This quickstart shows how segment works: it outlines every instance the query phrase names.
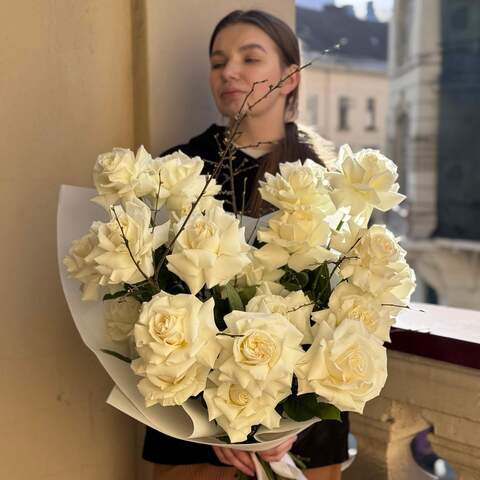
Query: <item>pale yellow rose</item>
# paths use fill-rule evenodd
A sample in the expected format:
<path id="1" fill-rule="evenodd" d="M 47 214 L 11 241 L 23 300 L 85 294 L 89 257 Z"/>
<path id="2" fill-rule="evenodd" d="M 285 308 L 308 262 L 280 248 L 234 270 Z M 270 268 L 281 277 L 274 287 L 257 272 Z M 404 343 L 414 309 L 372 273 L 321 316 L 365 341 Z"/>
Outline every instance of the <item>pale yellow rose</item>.
<path id="1" fill-rule="evenodd" d="M 153 164 L 161 183 L 159 201 L 157 202 L 156 196 L 158 192 L 155 192 L 150 202 L 158 207 L 164 206 L 178 216 L 186 215 L 195 201 L 199 196 L 205 186 L 207 179 L 206 175 L 201 174 L 204 164 L 203 160 L 198 156 L 191 158 L 182 152 L 178 151 L 176 152 L 154 160 Z M 220 191 L 220 186 L 216 184 L 215 180 L 212 180 L 204 193 L 205 196 L 211 197 Z"/>
<path id="2" fill-rule="evenodd" d="M 255 286 L 260 284 L 265 281 L 270 282 L 276 282 L 283 276 L 284 271 L 278 267 L 286 264 L 288 260 L 288 254 L 285 252 L 283 256 L 279 256 L 276 248 L 268 244 L 259 249 L 252 247 L 248 254 L 250 261 L 237 277 L 235 285 L 240 288 L 247 286 Z"/>
<path id="3" fill-rule="evenodd" d="M 205 387 L 207 375 L 214 364 L 220 350 L 220 346 L 216 338 L 218 331 L 215 325 L 213 312 L 214 306 L 213 297 L 204 303 L 193 295 L 187 294 L 172 295 L 161 291 L 148 302 L 144 303 L 138 320 L 134 328 L 135 344 L 140 357 L 132 362 L 132 370 L 146 378 L 139 383 L 139 390 L 145 395 L 147 406 L 159 403 L 164 406 L 183 403 L 186 399 L 201 392 Z"/>
<path id="4" fill-rule="evenodd" d="M 265 181 L 259 181 L 260 185 L 259 192 L 264 200 L 279 208 L 290 212 L 300 209 L 317 209 L 325 215 L 334 211 L 334 206 L 330 197 L 325 178 L 326 169 L 314 161 L 308 159 L 302 164 L 300 160 L 280 164 L 279 171 L 275 176 L 267 172 L 265 176 Z"/>
<path id="5" fill-rule="evenodd" d="M 394 322 L 390 314 L 390 310 L 382 305 L 379 298 L 348 283 L 343 282 L 334 289 L 329 300 L 329 309 L 312 313 L 312 319 L 319 323 L 320 322 L 326 320 L 326 315 L 333 314 L 335 318 L 335 326 L 348 319 L 357 320 L 363 323 L 367 331 L 376 337 L 382 342 L 386 341 L 390 341 L 390 327 Z"/>
<path id="6" fill-rule="evenodd" d="M 136 157 L 131 150 L 122 148 L 114 148 L 112 152 L 105 153 L 99 156 L 94 167 L 93 177 L 94 183 L 99 195 L 91 200 L 108 210 L 110 206 L 122 200 L 122 202 L 149 195 L 158 189 L 158 177 L 153 166 L 151 155 L 142 146 L 138 149 Z"/>
<path id="7" fill-rule="evenodd" d="M 88 260 L 91 253 L 98 245 L 98 237 L 97 233 L 100 222 L 94 222 L 91 227 L 88 233 L 81 238 L 73 241 L 68 254 L 63 260 L 63 262 L 70 276 L 81 282 L 82 300 L 98 300 L 99 296 L 99 283 L 101 279 L 101 274 L 97 271 L 95 261 Z"/>
<path id="8" fill-rule="evenodd" d="M 142 202 L 135 197 L 132 201 L 125 201 L 125 209 L 118 205 L 113 207 L 111 213 L 111 221 L 107 223 L 98 223 L 96 228 L 97 232 L 98 242 L 86 258 L 87 262 L 96 264 L 96 270 L 100 274 L 99 285 L 113 285 L 123 283 L 134 284 L 145 279 L 133 261 L 122 237 L 121 227 L 126 238 L 133 257 L 147 277 L 151 277 L 154 273 L 153 252 L 168 240 L 169 221 L 152 229 L 150 225 L 151 213 L 149 208 Z"/>
<path id="9" fill-rule="evenodd" d="M 210 368 L 204 366 L 198 363 L 194 364 L 186 371 L 179 375 L 174 368 L 151 364 L 147 366 L 135 359 L 132 363 L 132 367 L 138 375 L 146 375 L 138 384 L 137 388 L 144 398 L 147 407 L 159 404 L 165 407 L 170 406 L 181 405 L 190 398 L 195 396 L 202 392 L 206 386 L 206 382 Z"/>
<path id="10" fill-rule="evenodd" d="M 360 239 L 362 235 L 366 233 L 366 229 L 360 227 L 356 222 L 350 220 L 345 222 L 342 226 L 340 230 L 332 230 L 331 236 L 330 247 L 339 252 L 343 254 L 349 253 L 351 249 L 355 246 Z"/>
<path id="11" fill-rule="evenodd" d="M 383 292 L 397 286 L 401 281 L 397 274 L 405 269 L 406 262 L 404 260 L 406 253 L 400 246 L 391 232 L 382 225 L 373 225 L 361 235 L 360 239 L 347 255 L 347 259 L 340 264 L 339 272 L 342 277 L 358 287 L 375 295 L 379 295 Z"/>
<path id="12" fill-rule="evenodd" d="M 247 390 L 236 384 L 220 381 L 218 378 L 218 372 L 213 371 L 210 375 L 210 379 L 216 385 L 205 389 L 203 396 L 207 406 L 210 421 L 215 420 L 225 431 L 229 437 L 231 442 L 241 442 L 247 439 L 253 425 L 262 425 L 270 429 L 278 427 L 280 424 L 281 417 L 275 410 L 275 406 L 290 393 L 286 392 L 273 399 L 267 395 L 254 398 Z"/>
<path id="13" fill-rule="evenodd" d="M 271 245 L 271 255 L 280 258 L 286 258 L 286 254 L 289 254 L 288 266 L 298 272 L 307 269 L 314 269 L 327 260 L 334 260 L 338 258 L 335 253 L 327 249 L 327 246 L 331 231 L 322 214 L 314 210 L 298 210 L 291 213 L 281 211 L 274 214 L 269 221 L 267 229 L 260 229 L 257 233 L 258 239 Z"/>
<path id="14" fill-rule="evenodd" d="M 141 305 L 136 299 L 130 296 L 104 301 L 105 307 L 104 318 L 108 337 L 117 342 L 121 342 L 126 340 L 133 335 L 133 328 L 139 316 Z"/>
<path id="15" fill-rule="evenodd" d="M 314 392 L 325 400 L 343 411 L 351 411 L 362 413 L 366 402 L 378 396 L 385 383 L 387 376 L 387 362 L 386 349 L 379 343 L 377 339 L 368 333 L 363 323 L 355 320 L 346 320 L 333 330 L 326 322 L 320 323 L 314 342 L 298 363 L 295 372 L 298 379 L 298 394 L 302 394 Z"/>
<path id="16" fill-rule="evenodd" d="M 302 344 L 308 344 L 313 341 L 312 332 L 310 321 L 311 314 L 314 306 L 310 299 L 300 290 L 298 291 L 290 292 L 285 296 L 269 294 L 257 295 L 252 298 L 246 306 L 246 312 L 278 313 L 288 319 L 303 335 Z"/>
<path id="17" fill-rule="evenodd" d="M 245 268 L 250 262 L 248 255 L 250 248 L 245 241 L 244 228 L 239 228 L 239 221 L 231 214 L 227 213 L 217 206 L 202 214 L 193 214 L 190 218 L 174 245 L 173 253 L 167 256 L 167 268 L 184 281 L 188 286 L 192 294 L 196 294 L 205 284 L 209 288 L 219 285 L 224 285 Z M 175 233 L 179 231 L 185 220 L 181 219 L 174 227 Z"/>
<path id="18" fill-rule="evenodd" d="M 344 145 L 340 148 L 338 165 L 340 166 L 340 171 L 326 173 L 332 189 L 331 197 L 337 207 L 346 206 L 351 208 L 350 212 L 353 216 L 360 214 L 364 211 L 374 208 L 384 211 L 388 211 L 401 202 L 406 196 L 398 193 L 399 185 L 395 182 L 398 176 L 396 166 L 393 162 L 376 150 L 364 149 L 355 154 L 348 145 Z"/>
<path id="19" fill-rule="evenodd" d="M 224 317 L 227 328 L 218 338 L 222 346 L 222 350 L 216 364 L 220 381 L 239 385 L 255 398 L 266 395 L 274 399 L 286 392 L 290 392 L 293 370 L 303 351 L 300 346 L 304 334 L 297 330 L 283 315 L 252 312 L 234 311 Z"/>

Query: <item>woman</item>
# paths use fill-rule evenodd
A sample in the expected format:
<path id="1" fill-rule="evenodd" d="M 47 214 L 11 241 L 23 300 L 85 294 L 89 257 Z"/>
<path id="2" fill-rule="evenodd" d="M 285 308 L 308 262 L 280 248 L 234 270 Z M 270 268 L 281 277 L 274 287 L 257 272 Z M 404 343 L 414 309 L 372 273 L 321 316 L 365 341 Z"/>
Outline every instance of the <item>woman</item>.
<path id="1" fill-rule="evenodd" d="M 241 135 L 236 140 L 238 150 L 234 163 L 234 179 L 237 209 L 241 208 L 244 188 L 248 215 L 259 216 L 262 212 L 262 201 L 257 190 L 257 181 L 267 172 L 276 172 L 279 162 L 309 158 L 322 162 L 330 160 L 333 154 L 331 145 L 323 140 L 312 146 L 312 137 L 300 132 L 292 121 L 297 109 L 300 59 L 298 42 L 293 32 L 283 21 L 263 11 L 233 11 L 219 22 L 212 35 L 209 48 L 211 66 L 210 87 L 218 110 L 232 124 L 254 82 L 267 81 L 256 85 L 247 102 L 250 106 L 268 91 L 270 85 L 274 85 L 282 78 L 289 77 L 250 111 L 240 126 Z M 177 440 L 147 428 L 143 455 L 144 459 L 155 463 L 154 479 L 214 478 L 223 479 L 234 478 L 234 467 L 250 476 L 254 476 L 254 466 L 248 453 L 242 451 L 196 444 Z M 343 422 L 323 421 L 312 426 L 297 437 L 288 440 L 277 447 L 261 454 L 266 461 L 279 460 L 288 450 L 308 459 L 306 476 L 311 479 L 327 480 L 340 478 L 340 463 L 347 459 L 348 416 L 344 415 Z M 175 147 L 165 153 L 171 153 L 179 149 L 191 156 L 200 155 L 206 162 L 206 169 L 211 172 L 219 158 L 217 141 L 225 136 L 225 128 L 213 125 L 202 134 L 190 140 L 188 144 Z M 218 179 L 226 191 L 230 189 L 230 171 L 226 163 Z M 225 208 L 233 209 L 231 194 L 224 194 Z"/>

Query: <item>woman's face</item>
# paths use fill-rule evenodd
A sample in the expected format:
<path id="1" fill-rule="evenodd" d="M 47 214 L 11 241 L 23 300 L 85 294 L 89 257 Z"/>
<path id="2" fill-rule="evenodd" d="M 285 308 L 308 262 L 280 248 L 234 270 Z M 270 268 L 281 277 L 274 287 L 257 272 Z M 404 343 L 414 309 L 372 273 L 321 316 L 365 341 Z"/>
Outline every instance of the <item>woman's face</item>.
<path id="1" fill-rule="evenodd" d="M 268 80 L 263 84 L 256 85 L 248 100 L 249 105 L 253 103 L 268 91 L 268 86 L 277 83 L 284 74 L 277 46 L 269 36 L 256 26 L 244 23 L 240 23 L 223 28 L 217 35 L 213 44 L 211 56 L 210 87 L 217 107 L 220 112 L 231 119 L 241 108 L 242 103 L 255 81 Z M 260 116 L 273 109 L 278 110 L 279 114 L 283 114 L 285 107 L 286 96 L 291 89 L 283 88 L 274 91 L 265 99 L 260 102 L 251 112 L 251 116 Z"/>

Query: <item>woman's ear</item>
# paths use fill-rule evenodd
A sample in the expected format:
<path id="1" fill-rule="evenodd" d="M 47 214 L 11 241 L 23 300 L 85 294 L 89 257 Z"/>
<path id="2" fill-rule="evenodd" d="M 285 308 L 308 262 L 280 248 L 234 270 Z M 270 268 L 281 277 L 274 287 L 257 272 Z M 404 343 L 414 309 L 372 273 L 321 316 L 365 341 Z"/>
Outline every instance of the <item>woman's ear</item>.
<path id="1" fill-rule="evenodd" d="M 284 69 L 282 74 L 282 78 L 288 77 L 282 84 L 280 88 L 281 92 L 286 96 L 296 89 L 298 87 L 300 79 L 300 74 L 298 70 L 298 65 L 293 64 Z"/>

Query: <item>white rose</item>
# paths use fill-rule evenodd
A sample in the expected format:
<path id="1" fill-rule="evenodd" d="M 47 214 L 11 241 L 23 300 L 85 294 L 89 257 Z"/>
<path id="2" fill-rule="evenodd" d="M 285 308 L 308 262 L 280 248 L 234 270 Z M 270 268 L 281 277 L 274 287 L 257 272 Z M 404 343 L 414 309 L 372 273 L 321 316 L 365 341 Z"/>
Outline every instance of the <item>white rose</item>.
<path id="1" fill-rule="evenodd" d="M 160 198 L 160 202 L 157 203 L 157 207 L 164 206 L 171 211 L 175 212 L 179 216 L 186 215 L 195 201 L 199 196 L 205 186 L 207 179 L 206 175 L 200 175 L 204 165 L 203 161 L 199 156 L 191 158 L 182 152 L 178 151 L 169 155 L 154 160 L 154 166 L 161 181 Z M 203 195 L 212 197 L 220 191 L 220 186 L 212 179 Z"/>
<path id="2" fill-rule="evenodd" d="M 139 316 L 141 305 L 136 299 L 130 296 L 105 301 L 105 307 L 104 318 L 106 326 L 107 334 L 113 341 L 121 342 L 133 335 L 133 328 Z"/>
<path id="3" fill-rule="evenodd" d="M 303 334 L 302 344 L 308 344 L 312 342 L 313 338 L 310 323 L 311 314 L 314 306 L 309 298 L 300 290 L 298 291 L 290 292 L 285 296 L 269 294 L 259 295 L 254 296 L 249 302 L 246 307 L 247 312 L 277 313 L 283 316 Z"/>
<path id="4" fill-rule="evenodd" d="M 330 235 L 330 228 L 324 220 L 323 215 L 313 210 L 298 210 L 291 213 L 285 212 L 276 212 L 269 221 L 267 229 L 257 231 L 257 238 L 261 241 L 272 245 L 272 255 L 276 255 L 280 258 L 284 258 L 289 254 L 288 266 L 298 272 L 307 269 L 314 269 L 327 260 L 337 260 L 337 255 L 326 248 Z"/>
<path id="5" fill-rule="evenodd" d="M 154 274 L 153 252 L 168 240 L 169 222 L 151 229 L 150 223 L 151 215 L 150 209 L 141 201 L 135 198 L 125 202 L 125 210 L 120 206 L 114 206 L 111 215 L 111 221 L 107 223 L 97 223 L 97 230 L 98 243 L 86 258 L 86 262 L 95 262 L 97 271 L 101 276 L 99 282 L 102 285 L 126 283 L 133 284 L 145 279 L 133 261 L 122 237 L 121 228 L 126 237 L 132 255 L 146 276 L 150 277 Z"/>
<path id="6" fill-rule="evenodd" d="M 284 287 L 284 286 L 277 282 L 266 281 L 262 281 L 257 287 L 256 291 L 256 295 L 278 295 L 284 297 L 286 296 L 291 292 Z"/>
<path id="7" fill-rule="evenodd" d="M 217 338 L 223 347 L 215 367 L 219 372 L 219 381 L 241 385 L 252 397 L 257 398 L 263 395 L 267 395 L 274 399 L 286 392 L 290 392 L 294 366 L 303 353 L 300 346 L 303 335 L 282 315 L 251 312 L 234 311 L 224 317 L 228 328 Z"/>
<path id="8" fill-rule="evenodd" d="M 132 362 L 132 367 L 138 375 L 147 375 L 136 385 L 139 391 L 145 399 L 145 405 L 148 407 L 159 404 L 165 407 L 168 406 L 181 405 L 190 398 L 195 396 L 202 392 L 206 386 L 206 382 L 210 368 L 204 366 L 198 363 L 194 364 L 186 371 L 179 375 L 174 368 L 167 368 L 163 366 L 147 365 L 138 363 L 138 359 Z"/>
<path id="9" fill-rule="evenodd" d="M 347 255 L 347 259 L 340 264 L 339 272 L 342 277 L 362 289 L 376 295 L 397 286 L 400 281 L 400 277 L 397 277 L 397 273 L 405 268 L 406 263 L 404 259 L 406 253 L 400 246 L 391 232 L 386 229 L 384 225 L 374 225 L 362 234 L 360 239 Z"/>
<path id="10" fill-rule="evenodd" d="M 303 164 L 299 160 L 295 162 L 288 162 L 280 164 L 279 169 L 281 171 L 274 176 L 269 173 L 265 175 L 265 181 L 259 181 L 260 185 L 259 192 L 264 200 L 281 209 L 288 211 L 294 211 L 300 209 L 318 209 L 325 214 L 333 212 L 334 206 L 330 198 L 328 190 L 326 186 L 325 175 L 326 169 L 308 158 Z"/>
<path id="11" fill-rule="evenodd" d="M 88 259 L 91 253 L 98 246 L 98 237 L 97 233 L 100 222 L 94 222 L 91 227 L 88 233 L 78 240 L 73 241 L 68 254 L 63 260 L 63 262 L 70 276 L 81 282 L 82 300 L 98 300 L 98 296 L 99 283 L 101 279 L 101 274 L 97 271 L 95 262 Z"/>
<path id="12" fill-rule="evenodd" d="M 355 154 L 348 145 L 343 145 L 339 152 L 339 164 L 342 170 L 338 172 L 328 172 L 327 177 L 332 188 L 331 197 L 337 207 L 350 206 L 352 215 L 356 215 L 372 208 L 376 208 L 382 211 L 387 211 L 400 203 L 406 197 L 398 193 L 399 185 L 395 182 L 398 176 L 396 166 L 393 162 L 376 150 L 364 149 Z"/>
<path id="13" fill-rule="evenodd" d="M 241 442 L 247 439 L 253 425 L 257 425 L 261 424 L 270 429 L 278 427 L 280 424 L 281 417 L 275 410 L 275 406 L 290 393 L 287 392 L 273 399 L 269 396 L 262 396 L 255 398 L 245 389 L 238 385 L 227 382 L 223 382 L 218 379 L 218 372 L 212 372 L 210 378 L 217 386 L 208 388 L 204 391 L 203 396 L 207 406 L 210 421 L 215 420 L 225 431 L 228 435 L 231 442 Z"/>
<path id="14" fill-rule="evenodd" d="M 249 245 L 245 242 L 244 228 L 239 228 L 239 222 L 233 215 L 228 214 L 218 206 L 202 214 L 193 214 L 175 243 L 172 254 L 167 256 L 168 263 L 167 268 L 188 284 L 191 293 L 195 294 L 206 284 L 208 288 L 225 284 L 241 271 L 250 261 L 248 257 Z M 182 219 L 175 225 L 175 234 L 180 228 L 186 219 Z"/>
<path id="15" fill-rule="evenodd" d="M 220 349 L 216 336 L 218 331 L 215 325 L 213 312 L 214 306 L 213 297 L 203 304 L 195 295 L 185 294 L 172 295 L 162 291 L 143 305 L 139 318 L 134 328 L 135 344 L 140 357 L 132 362 L 132 368 L 137 374 L 146 377 L 138 384 L 142 393 L 147 392 L 146 400 L 147 406 L 158 403 L 164 406 L 183 403 L 186 399 L 201 392 L 205 387 L 207 375 L 214 364 Z"/>
<path id="16" fill-rule="evenodd" d="M 357 320 L 363 323 L 367 331 L 376 337 L 382 342 L 386 341 L 390 341 L 390 328 L 393 322 L 390 316 L 390 310 L 382 305 L 378 297 L 376 297 L 348 283 L 345 282 L 338 285 L 333 291 L 329 300 L 329 309 L 312 313 L 312 317 L 315 321 L 319 322 L 325 319 L 327 312 L 335 314 L 336 326 L 346 320 Z"/>
<path id="17" fill-rule="evenodd" d="M 327 323 L 320 324 L 314 342 L 298 364 L 295 372 L 298 379 L 298 394 L 314 392 L 343 411 L 351 411 L 362 413 L 366 402 L 378 396 L 385 383 L 387 376 L 387 362 L 386 349 L 380 344 L 376 338 L 369 334 L 362 323 L 355 320 L 345 320 L 334 330 L 329 327 Z"/>
<path id="18" fill-rule="evenodd" d="M 256 286 L 263 282 L 276 282 L 283 276 L 284 272 L 279 267 L 286 264 L 288 260 L 288 254 L 286 253 L 282 256 L 278 254 L 277 249 L 268 244 L 259 249 L 252 247 L 248 254 L 250 261 L 242 271 L 236 278 L 236 284 L 239 288 L 246 286 Z"/>
<path id="19" fill-rule="evenodd" d="M 362 228 L 355 222 L 351 220 L 346 222 L 345 222 L 340 230 L 332 230 L 330 245 L 330 247 L 343 254 L 349 253 L 351 249 L 355 246 L 357 242 L 366 231 L 367 230 Z"/>
<path id="20" fill-rule="evenodd" d="M 151 155 L 142 146 L 138 149 L 136 157 L 131 150 L 122 148 L 114 148 L 112 152 L 105 153 L 99 156 L 94 167 L 93 177 L 94 183 L 99 195 L 91 200 L 107 209 L 120 200 L 123 201 L 131 200 L 136 197 L 141 197 L 150 195 L 158 189 L 158 177 L 153 167 Z"/>

